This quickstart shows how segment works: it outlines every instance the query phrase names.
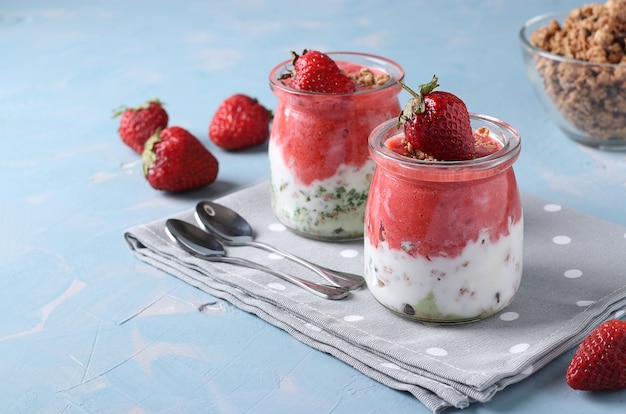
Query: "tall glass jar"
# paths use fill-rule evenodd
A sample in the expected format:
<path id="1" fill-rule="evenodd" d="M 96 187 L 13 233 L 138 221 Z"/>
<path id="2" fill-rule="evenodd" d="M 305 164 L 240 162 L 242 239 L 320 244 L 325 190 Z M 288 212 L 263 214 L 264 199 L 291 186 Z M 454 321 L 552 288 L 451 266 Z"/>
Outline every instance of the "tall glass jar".
<path id="1" fill-rule="evenodd" d="M 481 131 L 486 140 L 502 148 L 491 154 L 473 160 L 432 162 L 409 158 L 393 151 L 387 140 L 396 140 L 404 133 L 396 128 L 396 119 L 389 120 L 372 131 L 369 143 L 372 157 L 377 166 L 371 185 L 366 211 L 364 244 L 365 276 L 369 290 L 383 306 L 404 317 L 427 322 L 466 322 L 487 317 L 503 309 L 513 300 L 521 280 L 523 252 L 523 218 L 521 201 L 512 166 L 520 153 L 520 136 L 511 126 L 499 120 L 483 115 L 471 114 L 472 129 Z"/>
<path id="2" fill-rule="evenodd" d="M 270 87 L 278 99 L 269 140 L 269 157 L 272 207 L 279 221 L 292 231 L 313 239 L 335 241 L 363 238 L 365 205 L 375 164 L 369 156 L 368 137 L 372 129 L 387 119 L 398 116 L 401 110 L 398 98 L 401 87 L 396 82 L 404 78 L 404 71 L 397 63 L 381 57 L 359 53 L 337 52 L 328 54 L 345 72 L 352 72 L 363 67 L 369 68 L 374 74 L 387 73 L 391 78 L 383 84 L 372 88 L 359 88 L 352 94 L 327 94 L 293 90 L 279 78 L 290 69 L 291 61 L 285 61 L 274 68 L 270 74 Z"/>

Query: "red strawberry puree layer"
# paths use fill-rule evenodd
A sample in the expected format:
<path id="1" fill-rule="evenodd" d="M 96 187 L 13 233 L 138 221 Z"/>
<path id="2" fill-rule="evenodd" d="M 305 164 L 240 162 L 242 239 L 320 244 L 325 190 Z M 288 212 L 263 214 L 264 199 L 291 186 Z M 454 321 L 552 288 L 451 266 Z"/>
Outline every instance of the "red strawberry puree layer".
<path id="1" fill-rule="evenodd" d="M 475 173 L 470 172 L 457 174 L 455 183 L 446 182 L 440 185 L 436 182 L 425 182 L 415 175 L 415 182 L 400 180 L 380 174 L 373 178 L 378 181 L 372 183 L 372 187 L 379 189 L 377 193 L 381 200 L 389 200 L 388 203 L 371 203 L 369 216 L 378 218 L 377 223 L 367 220 L 368 226 L 379 226 L 369 230 L 371 244 L 377 245 L 380 239 L 385 239 L 392 249 L 401 249 L 414 256 L 420 255 L 427 258 L 438 256 L 454 257 L 460 254 L 468 242 L 476 242 L 482 229 L 488 228 L 491 241 L 497 241 L 501 235 L 508 235 L 509 223 L 517 223 L 522 215 L 516 180 L 512 170 L 498 176 L 487 183 L 483 181 L 471 181 Z M 476 150 L 483 156 L 501 148 L 501 144 L 492 141 L 488 141 Z M 398 136 L 389 140 L 385 145 L 403 155 L 402 146 L 397 144 L 402 138 Z M 407 241 L 414 241 L 411 248 L 407 248 Z M 476 133 L 477 140 L 484 138 Z M 449 179 L 442 175 L 441 180 Z"/>
<path id="2" fill-rule="evenodd" d="M 396 98 L 397 89 L 374 90 L 357 86 L 355 94 L 343 95 L 302 94 L 290 95 L 281 91 L 272 126 L 272 135 L 275 145 L 281 148 L 282 155 L 288 168 L 301 184 L 309 185 L 316 180 L 322 180 L 332 177 L 343 164 L 361 168 L 369 158 L 367 139 L 373 127 L 389 119 L 397 116 L 400 111 L 400 105 Z M 357 74 L 363 66 L 347 62 L 337 61 L 338 66 L 348 75 Z"/>
<path id="3" fill-rule="evenodd" d="M 423 161 L 414 167 L 401 166 L 394 158 L 374 156 L 378 168 L 371 184 L 365 220 L 366 279 L 371 292 L 382 304 L 398 313 L 417 319 L 436 321 L 459 321 L 485 317 L 501 309 L 511 301 L 518 287 L 521 273 L 523 221 L 521 203 L 515 177 L 511 166 L 517 156 L 490 168 L 445 168 Z M 501 144 L 487 139 L 478 151 L 482 156 L 501 148 Z M 402 146 L 398 144 L 399 135 L 386 140 L 385 146 L 402 155 Z M 480 141 L 486 137 L 476 136 Z"/>

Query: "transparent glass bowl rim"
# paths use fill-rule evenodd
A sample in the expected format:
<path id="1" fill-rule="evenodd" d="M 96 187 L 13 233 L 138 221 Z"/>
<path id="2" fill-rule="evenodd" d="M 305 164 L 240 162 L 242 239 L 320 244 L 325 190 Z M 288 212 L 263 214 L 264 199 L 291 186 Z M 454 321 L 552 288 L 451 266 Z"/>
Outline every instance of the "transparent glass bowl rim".
<path id="1" fill-rule="evenodd" d="M 563 62 L 581 65 L 599 67 L 615 67 L 621 64 L 605 63 L 598 63 L 570 58 L 552 53 L 533 45 L 529 40 L 532 33 L 528 33 L 528 29 L 538 23 L 543 22 L 546 23 L 540 26 L 546 26 L 552 19 L 557 20 L 561 24 L 563 23 L 563 19 L 567 17 L 571 12 L 552 12 L 533 17 L 524 24 L 520 30 L 519 37 L 523 48 L 533 54 L 539 55 L 547 59 Z"/>
<path id="2" fill-rule="evenodd" d="M 353 56 L 361 58 L 365 58 L 383 62 L 388 65 L 393 67 L 397 72 L 392 74 L 392 79 L 382 86 L 370 89 L 366 89 L 350 93 L 340 94 L 333 94 L 296 90 L 288 87 L 278 80 L 277 76 L 281 71 L 289 68 L 292 63 L 292 59 L 286 60 L 274 67 L 270 72 L 270 85 L 290 94 L 306 96 L 327 97 L 333 97 L 350 96 L 374 93 L 393 87 L 400 88 L 398 81 L 403 81 L 405 74 L 403 67 L 396 62 L 388 58 L 381 56 L 367 53 L 355 52 L 334 51 L 332 52 L 323 52 L 332 58 L 335 56 Z"/>
<path id="3" fill-rule="evenodd" d="M 375 128 L 370 135 L 369 142 L 370 149 L 379 157 L 381 157 L 408 168 L 449 169 L 467 168 L 484 169 L 490 169 L 514 159 L 518 156 L 521 149 L 521 138 L 518 132 L 509 124 L 497 118 L 486 115 L 474 113 L 470 113 L 470 118 L 475 121 L 481 121 L 486 123 L 491 132 L 497 136 L 501 135 L 492 130 L 489 125 L 496 125 L 508 138 L 501 149 L 483 157 L 468 160 L 448 161 L 432 161 L 415 159 L 397 153 L 385 146 L 382 137 L 383 132 L 395 127 L 397 123 L 397 119 L 387 120 Z M 402 129 L 398 129 L 398 134 L 403 133 Z M 390 134 L 388 138 L 397 134 Z"/>

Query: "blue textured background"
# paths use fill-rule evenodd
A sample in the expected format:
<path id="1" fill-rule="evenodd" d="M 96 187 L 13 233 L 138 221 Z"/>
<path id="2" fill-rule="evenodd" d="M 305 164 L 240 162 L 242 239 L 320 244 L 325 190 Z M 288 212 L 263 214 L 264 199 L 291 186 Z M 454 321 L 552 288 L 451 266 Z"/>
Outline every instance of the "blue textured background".
<path id="1" fill-rule="evenodd" d="M 234 154 L 220 150 L 207 140 L 207 130 L 212 114 L 223 99 L 239 91 L 254 96 L 270 108 L 277 102 L 268 87 L 269 69 L 304 48 L 359 51 L 387 56 L 404 66 L 409 84 L 419 84 L 437 74 L 443 89 L 459 94 L 471 111 L 489 114 L 513 124 L 523 136 L 523 150 L 515 169 L 522 190 L 626 226 L 626 155 L 586 149 L 570 141 L 550 122 L 531 89 L 521 61 L 518 30 L 529 17 L 549 11 L 568 10 L 585 2 L 552 0 L 416 1 L 217 1 L 0 1 L 0 217 L 0 412 L 44 413 L 307 412 L 313 413 L 396 412 L 426 413 L 426 409 L 409 395 L 386 388 L 331 357 L 308 348 L 277 329 L 135 260 L 123 242 L 122 233 L 125 228 L 189 208 L 199 199 L 215 197 L 268 176 L 266 145 Z M 152 189 L 142 177 L 140 158 L 120 141 L 112 111 L 121 104 L 133 106 L 155 96 L 165 101 L 171 125 L 182 125 L 203 141 L 221 162 L 218 181 L 207 188 L 172 196 Z M 625 393 L 587 394 L 569 390 L 563 379 L 570 352 L 535 375 L 497 395 L 493 401 L 463 411 L 476 413 L 577 412 L 591 413 L 624 412 Z"/>

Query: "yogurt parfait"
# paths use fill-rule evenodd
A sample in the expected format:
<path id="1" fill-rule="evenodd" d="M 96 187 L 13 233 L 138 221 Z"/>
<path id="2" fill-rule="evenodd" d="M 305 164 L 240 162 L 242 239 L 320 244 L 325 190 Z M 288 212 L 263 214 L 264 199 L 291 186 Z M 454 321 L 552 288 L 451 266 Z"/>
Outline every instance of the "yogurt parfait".
<path id="1" fill-rule="evenodd" d="M 290 61 L 282 62 L 270 72 L 270 87 L 279 100 L 275 109 L 269 142 L 269 157 L 272 207 L 279 221 L 292 231 L 310 238 L 334 241 L 363 238 L 365 206 L 375 165 L 369 156 L 368 139 L 371 130 L 384 121 L 397 115 L 400 110 L 398 95 L 402 88 L 397 82 L 403 80 L 404 72 L 397 63 L 381 57 L 357 53 L 322 53 L 315 51 L 307 51 Z"/>
<path id="2" fill-rule="evenodd" d="M 506 307 L 513 300 L 521 281 L 523 250 L 523 218 L 521 202 L 512 165 L 520 153 L 520 136 L 510 125 L 491 117 L 468 113 L 462 101 L 449 101 L 448 95 L 436 96 L 431 84 L 419 95 L 424 102 L 408 104 L 399 119 L 391 119 L 376 128 L 370 138 L 371 155 L 377 166 L 371 185 L 365 221 L 365 276 L 369 290 L 383 306 L 402 316 L 426 322 L 466 322 L 490 316 Z"/>

